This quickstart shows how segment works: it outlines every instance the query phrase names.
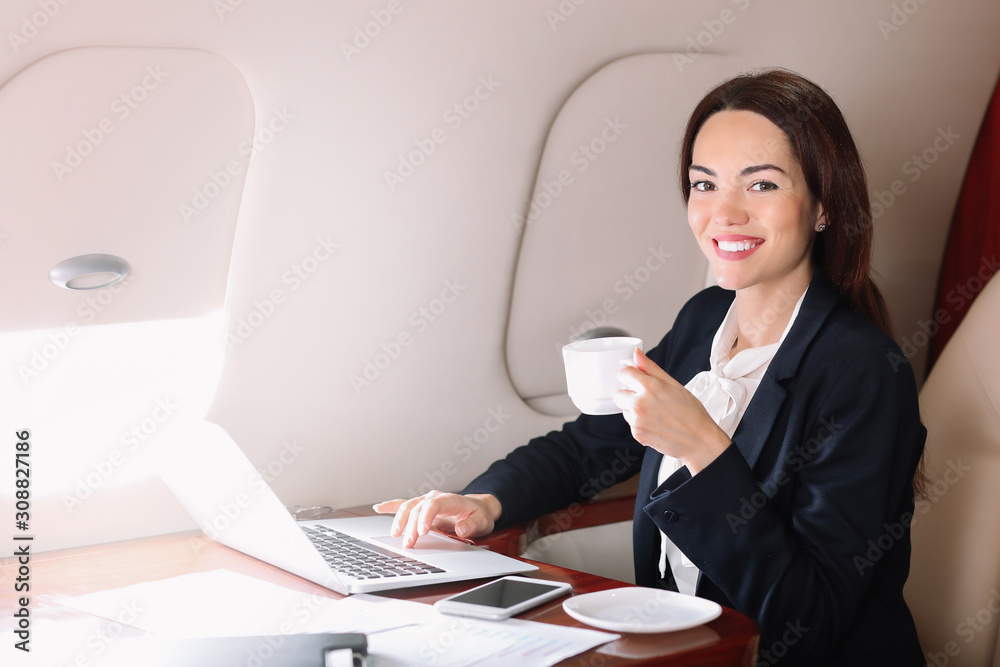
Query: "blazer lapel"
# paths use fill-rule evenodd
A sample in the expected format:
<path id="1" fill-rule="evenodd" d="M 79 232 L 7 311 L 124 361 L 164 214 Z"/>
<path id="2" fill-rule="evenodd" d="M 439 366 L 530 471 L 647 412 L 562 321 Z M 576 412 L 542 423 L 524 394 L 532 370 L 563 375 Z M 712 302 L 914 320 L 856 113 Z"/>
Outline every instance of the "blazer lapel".
<path id="1" fill-rule="evenodd" d="M 839 294 L 818 269 L 813 277 L 794 324 L 769 365 L 732 439 L 752 470 L 772 430 L 773 426 L 787 395 L 783 382 L 795 376 L 803 357 L 817 335 L 823 323 L 840 301 Z"/>

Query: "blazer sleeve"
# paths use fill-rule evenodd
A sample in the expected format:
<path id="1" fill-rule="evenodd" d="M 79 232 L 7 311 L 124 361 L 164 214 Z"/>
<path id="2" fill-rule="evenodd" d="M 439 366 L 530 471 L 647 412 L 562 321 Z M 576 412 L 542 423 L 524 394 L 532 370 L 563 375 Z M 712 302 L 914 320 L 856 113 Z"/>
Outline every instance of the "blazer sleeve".
<path id="1" fill-rule="evenodd" d="M 734 444 L 693 478 L 683 467 L 656 490 L 643 510 L 728 598 L 734 607 L 758 620 L 762 649 L 793 632 L 794 642 L 785 644 L 788 663 L 819 664 L 829 658 L 852 624 L 863 597 L 869 596 L 874 572 L 882 579 L 888 566 L 903 571 L 890 575 L 905 580 L 909 554 L 909 525 L 913 509 L 912 477 L 926 433 L 919 421 L 915 384 L 909 365 L 894 369 L 884 348 L 870 349 L 854 358 L 829 359 L 822 374 L 827 389 L 801 387 L 812 415 L 798 429 L 787 428 L 777 461 L 762 485 Z M 890 548 L 873 552 L 872 544 Z"/>
<path id="2" fill-rule="evenodd" d="M 461 493 L 490 493 L 498 498 L 503 508 L 497 527 L 528 520 L 590 498 L 613 485 L 626 480 L 639 472 L 644 448 L 632 438 L 628 424 L 620 414 L 599 416 L 581 415 L 577 420 L 565 424 L 563 429 L 531 440 L 528 444 L 516 449 L 503 459 L 495 462 L 485 472 L 470 483 Z"/>

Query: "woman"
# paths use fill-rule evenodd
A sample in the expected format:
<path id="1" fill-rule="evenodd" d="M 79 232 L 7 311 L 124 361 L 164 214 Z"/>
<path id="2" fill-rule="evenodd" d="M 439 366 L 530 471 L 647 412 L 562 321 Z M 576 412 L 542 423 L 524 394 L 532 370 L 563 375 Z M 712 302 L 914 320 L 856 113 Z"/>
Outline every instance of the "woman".
<path id="1" fill-rule="evenodd" d="M 467 538 L 551 511 L 599 492 L 590 481 L 612 469 L 619 480 L 641 474 L 633 525 L 636 582 L 706 597 L 753 617 L 761 628 L 761 664 L 922 665 L 921 652 L 902 590 L 908 572 L 914 477 L 924 442 L 913 373 L 889 335 L 885 304 L 870 277 L 872 221 L 862 162 L 840 111 L 823 90 L 788 70 L 773 70 L 733 78 L 703 98 L 690 119 L 681 149 L 681 179 L 690 225 L 720 284 L 691 298 L 659 345 L 621 372 L 625 389 L 614 397 L 623 415 L 584 416 L 498 460 L 459 495 L 433 492 L 419 498 L 381 503 L 375 510 L 397 513 L 392 530 L 409 545 L 433 526 Z"/>

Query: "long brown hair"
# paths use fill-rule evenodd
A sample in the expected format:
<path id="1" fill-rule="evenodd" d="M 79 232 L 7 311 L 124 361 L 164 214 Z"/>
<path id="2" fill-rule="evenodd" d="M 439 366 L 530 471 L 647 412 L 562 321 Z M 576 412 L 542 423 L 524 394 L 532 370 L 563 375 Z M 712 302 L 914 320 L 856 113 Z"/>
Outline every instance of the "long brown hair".
<path id="1" fill-rule="evenodd" d="M 823 206 L 827 228 L 814 239 L 813 260 L 851 305 L 888 334 L 892 333 L 888 312 L 883 298 L 871 276 L 873 222 L 866 178 L 860 155 L 842 114 L 834 101 L 823 89 L 796 73 L 782 69 L 769 69 L 740 75 L 722 83 L 707 94 L 695 108 L 688 123 L 681 148 L 680 179 L 683 198 L 686 204 L 690 195 L 689 171 L 694 141 L 704 122 L 715 113 L 728 110 L 751 111 L 763 116 L 782 129 L 801 168 L 813 199 Z"/>

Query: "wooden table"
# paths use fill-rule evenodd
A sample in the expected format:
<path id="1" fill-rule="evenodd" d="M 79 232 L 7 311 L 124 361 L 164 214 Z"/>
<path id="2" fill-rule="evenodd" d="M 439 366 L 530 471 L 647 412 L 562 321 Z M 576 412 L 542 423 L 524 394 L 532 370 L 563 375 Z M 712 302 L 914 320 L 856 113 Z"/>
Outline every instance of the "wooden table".
<path id="1" fill-rule="evenodd" d="M 95 623 L 94 618 L 58 604 L 58 599 L 196 572 L 224 569 L 250 576 L 303 592 L 337 599 L 343 596 L 214 542 L 197 531 L 44 553 L 33 555 L 30 566 L 32 637 L 33 658 L 45 650 L 44 642 L 80 642 L 79 649 L 57 664 L 29 661 L 2 664 L 45 665 L 49 667 L 88 667 L 95 664 L 103 638 L 72 630 L 81 623 Z M 601 667 L 617 665 L 752 665 L 756 655 L 759 631 L 752 619 L 725 607 L 721 616 L 706 625 L 680 632 L 657 634 L 624 634 L 620 639 L 561 663 L 583 667 Z M 628 584 L 548 564 L 536 563 L 540 569 L 528 576 L 573 583 L 574 595 L 624 586 Z M 18 608 L 18 594 L 13 591 L 19 563 L 10 557 L 0 560 L 0 628 L 11 628 L 12 613 Z M 405 589 L 381 595 L 427 603 L 469 588 L 476 581 Z M 574 627 L 589 627 L 567 616 L 558 599 L 523 614 L 517 618 Z M 480 541 L 485 547 L 508 552 L 513 532 L 503 532 Z M 138 634 L 126 624 L 114 629 L 123 635 Z M 363 511 L 341 511 L 330 516 L 357 515 Z M 10 646 L 0 647 L 0 656 L 6 656 Z"/>

